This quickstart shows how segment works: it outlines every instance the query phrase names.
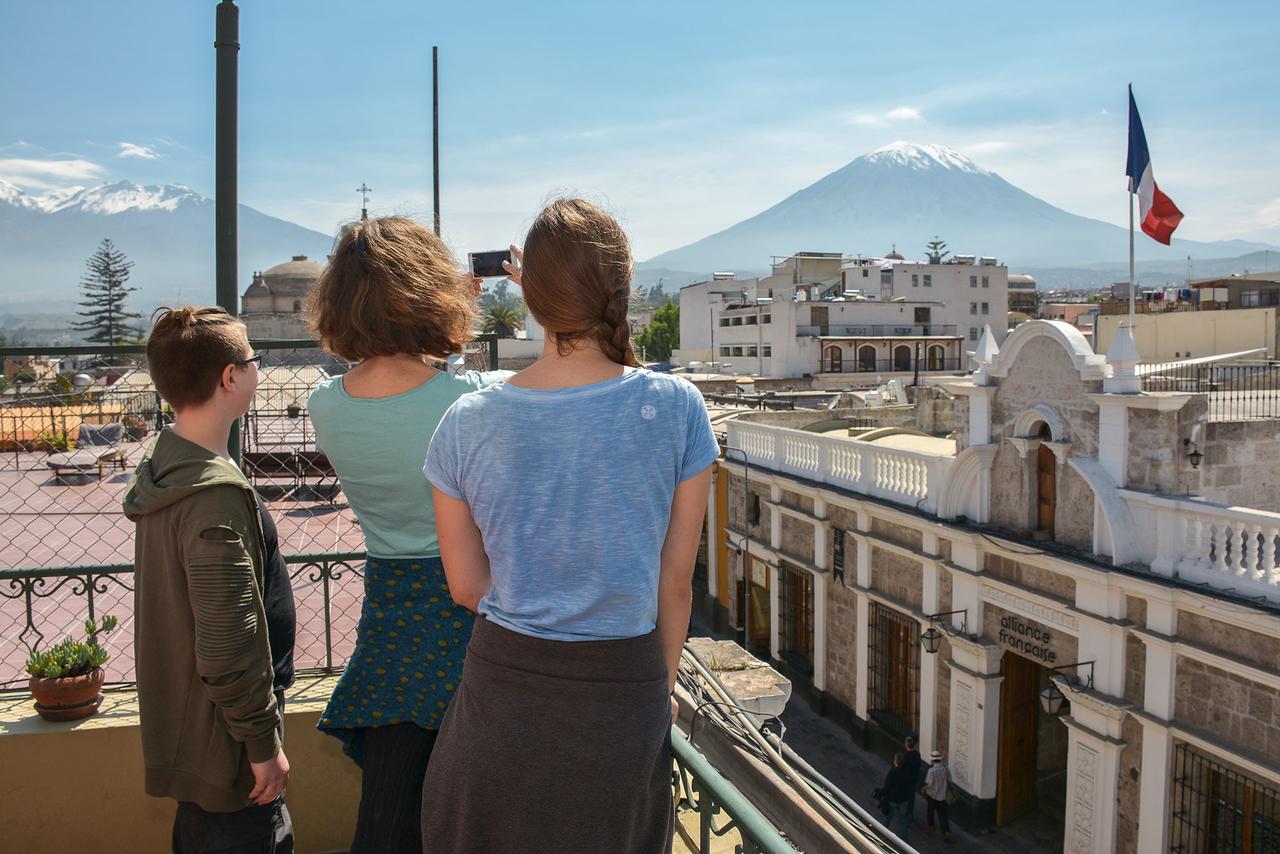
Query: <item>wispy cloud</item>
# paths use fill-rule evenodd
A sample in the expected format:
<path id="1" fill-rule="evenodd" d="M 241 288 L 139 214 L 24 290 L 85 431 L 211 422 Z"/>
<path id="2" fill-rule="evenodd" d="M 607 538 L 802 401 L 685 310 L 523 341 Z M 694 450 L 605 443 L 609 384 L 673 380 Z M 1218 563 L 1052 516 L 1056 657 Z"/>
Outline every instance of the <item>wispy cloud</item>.
<path id="1" fill-rule="evenodd" d="M 963 146 L 962 151 L 971 156 L 978 157 L 1006 151 L 1013 147 L 1013 143 L 1002 140 L 990 140 L 971 143 Z"/>
<path id="2" fill-rule="evenodd" d="M 1258 211 L 1257 219 L 1259 223 L 1265 227 L 1272 228 L 1280 228 L 1280 196 L 1263 205 Z"/>
<path id="3" fill-rule="evenodd" d="M 99 164 L 83 159 L 53 159 L 5 158 L 0 160 L 0 177 L 14 184 L 27 189 L 44 190 L 60 188 L 75 182 L 95 180 L 102 177 L 104 170 Z"/>
<path id="4" fill-rule="evenodd" d="M 137 158 L 147 160 L 152 160 L 159 159 L 160 155 L 154 148 L 127 142 L 119 142 L 116 156 L 120 158 Z"/>
<path id="5" fill-rule="evenodd" d="M 903 105 L 895 107 L 883 112 L 862 112 L 853 114 L 846 121 L 851 124 L 864 127 L 883 127 L 888 125 L 906 122 L 916 122 L 923 121 L 924 117 L 919 108 Z"/>

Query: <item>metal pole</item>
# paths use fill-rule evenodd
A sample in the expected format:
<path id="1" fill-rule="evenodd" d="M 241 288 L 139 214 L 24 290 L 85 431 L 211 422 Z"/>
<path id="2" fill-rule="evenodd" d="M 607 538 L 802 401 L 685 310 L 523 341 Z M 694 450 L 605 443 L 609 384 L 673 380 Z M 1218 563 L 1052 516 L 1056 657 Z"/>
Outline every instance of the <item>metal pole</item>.
<path id="1" fill-rule="evenodd" d="M 1132 188 L 1128 194 L 1129 220 L 1129 325 L 1136 340 L 1136 320 L 1135 299 L 1136 287 L 1134 253 L 1134 196 Z"/>
<path id="2" fill-rule="evenodd" d="M 441 229 L 440 202 L 440 171 L 439 148 L 439 98 L 438 75 L 438 46 L 432 46 L 432 67 L 433 77 L 432 81 L 433 103 L 432 127 L 433 171 L 433 193 L 434 233 L 439 237 Z"/>
<path id="3" fill-rule="evenodd" d="M 216 9 L 216 49 L 215 206 L 216 303 L 233 316 L 238 314 L 238 209 L 237 184 L 239 10 L 232 0 L 221 0 Z M 235 422 L 231 428 L 228 446 L 232 459 L 238 464 L 240 457 L 239 423 Z"/>

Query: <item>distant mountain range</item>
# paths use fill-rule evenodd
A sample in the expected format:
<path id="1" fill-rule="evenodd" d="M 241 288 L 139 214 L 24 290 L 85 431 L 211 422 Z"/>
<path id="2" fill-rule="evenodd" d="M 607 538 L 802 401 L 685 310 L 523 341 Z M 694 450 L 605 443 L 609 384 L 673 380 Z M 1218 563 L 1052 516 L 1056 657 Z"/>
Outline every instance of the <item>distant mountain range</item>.
<path id="1" fill-rule="evenodd" d="M 34 196 L 0 179 L 0 312 L 29 316 L 38 314 L 73 316 L 85 261 L 107 237 L 135 263 L 129 283 L 140 290 L 129 298 L 129 307 L 145 312 L 157 305 L 175 302 L 210 303 L 214 300 L 214 202 L 179 184 L 145 187 L 125 181 Z M 322 261 L 330 250 L 332 237 L 239 205 L 239 291 L 248 286 L 253 273 L 303 254 Z"/>
<path id="2" fill-rule="evenodd" d="M 909 258 L 922 256 L 924 244 L 936 234 L 948 242 L 951 252 L 995 256 L 1015 268 L 1070 269 L 1127 259 L 1127 230 L 1114 225 L 1069 213 L 1022 190 L 958 152 L 942 146 L 897 142 L 862 156 L 771 207 L 720 232 L 652 258 L 640 265 L 649 279 L 659 269 L 677 280 L 721 270 L 767 272 L 771 254 L 785 255 L 800 251 L 828 251 L 875 257 L 887 254 L 894 246 Z M 1245 241 L 1202 242 L 1176 239 L 1166 248 L 1139 234 L 1137 258 L 1163 261 L 1192 258 L 1226 258 L 1280 247 Z"/>

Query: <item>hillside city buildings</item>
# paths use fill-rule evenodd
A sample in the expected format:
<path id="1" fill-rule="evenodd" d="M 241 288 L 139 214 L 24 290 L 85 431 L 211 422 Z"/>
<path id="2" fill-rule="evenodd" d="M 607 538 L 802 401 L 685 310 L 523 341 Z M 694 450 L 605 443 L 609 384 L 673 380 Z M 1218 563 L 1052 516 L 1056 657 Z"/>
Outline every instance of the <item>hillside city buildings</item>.
<path id="1" fill-rule="evenodd" d="M 1247 411 L 1227 404 L 1237 392 L 1221 387 L 1144 390 L 1143 370 L 1127 347 L 1102 356 L 1069 322 L 1034 320 L 1019 324 L 998 347 L 993 333 L 979 342 L 974 372 L 916 389 L 914 405 L 830 412 L 742 412 L 722 422 L 724 449 L 709 500 L 703 573 L 708 610 L 793 682 L 799 694 L 847 730 L 852 741 L 887 755 L 917 734 L 923 756 L 941 749 L 960 795 L 959 821 L 971 830 L 1016 824 L 1026 816 L 1057 827 L 1063 850 L 1089 852 L 1260 851 L 1280 839 L 1280 512 L 1280 389 L 1255 397 Z"/>

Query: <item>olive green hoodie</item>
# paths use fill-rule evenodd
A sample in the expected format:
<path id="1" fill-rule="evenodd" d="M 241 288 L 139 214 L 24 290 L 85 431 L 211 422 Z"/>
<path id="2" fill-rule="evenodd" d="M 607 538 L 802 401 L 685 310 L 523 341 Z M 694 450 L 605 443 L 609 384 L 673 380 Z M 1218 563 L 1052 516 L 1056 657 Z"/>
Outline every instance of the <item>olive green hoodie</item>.
<path id="1" fill-rule="evenodd" d="M 160 434 L 140 463 L 123 500 L 125 514 L 137 524 L 135 560 L 135 646 L 146 790 L 149 795 L 192 801 L 209 811 L 228 812 L 248 807 L 254 778 L 248 762 L 267 761 L 281 749 L 277 729 L 280 718 L 272 688 L 273 672 L 263 600 L 264 541 L 254 492 L 240 471 L 233 463 L 167 430 Z"/>

